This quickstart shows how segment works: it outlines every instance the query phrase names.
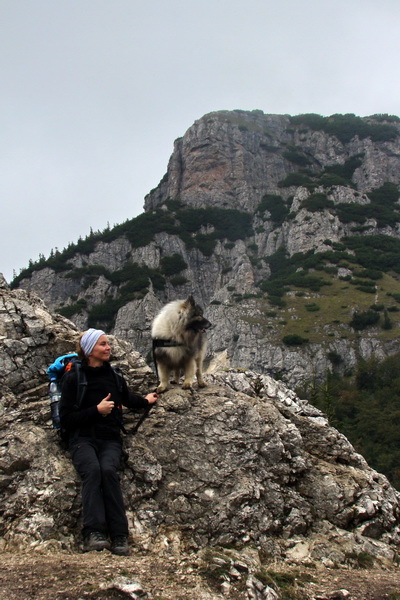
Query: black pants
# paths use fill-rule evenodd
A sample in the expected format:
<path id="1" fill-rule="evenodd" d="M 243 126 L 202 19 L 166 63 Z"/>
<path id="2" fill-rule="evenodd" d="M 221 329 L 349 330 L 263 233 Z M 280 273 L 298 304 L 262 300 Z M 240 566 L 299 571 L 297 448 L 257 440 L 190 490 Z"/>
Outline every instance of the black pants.
<path id="1" fill-rule="evenodd" d="M 121 457 L 122 446 L 119 440 L 103 440 L 80 437 L 71 444 L 72 461 L 82 480 L 83 528 L 83 537 L 94 531 L 98 531 L 110 536 L 128 535 L 128 526 L 118 473 Z"/>

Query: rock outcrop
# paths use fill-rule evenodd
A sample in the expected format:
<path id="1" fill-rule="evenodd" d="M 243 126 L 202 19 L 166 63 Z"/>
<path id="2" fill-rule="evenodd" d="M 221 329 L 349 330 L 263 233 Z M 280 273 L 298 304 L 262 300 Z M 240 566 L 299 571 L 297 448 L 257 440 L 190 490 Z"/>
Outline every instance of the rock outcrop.
<path id="1" fill-rule="evenodd" d="M 126 461 L 121 475 L 132 537 L 138 546 L 155 552 L 162 548 L 188 548 L 199 550 L 212 546 L 247 548 L 271 557 L 296 563 L 305 560 L 330 566 L 351 564 L 361 554 L 367 554 L 378 564 L 392 564 L 399 546 L 400 495 L 391 487 L 385 477 L 371 469 L 345 438 L 329 425 L 324 415 L 281 383 L 249 370 L 216 368 L 207 375 L 208 386 L 203 390 L 184 391 L 178 386 L 163 394 L 135 436 L 125 437 Z M 37 296 L 22 290 L 10 291 L 3 281 L 1 289 L 0 364 L 0 484 L 1 498 L 0 545 L 6 551 L 37 549 L 44 551 L 54 549 L 76 550 L 80 541 L 80 485 L 67 453 L 62 449 L 51 426 L 45 369 L 56 355 L 72 349 L 78 329 L 66 319 L 51 313 Z M 112 337 L 114 360 L 120 365 L 132 387 L 143 392 L 154 386 L 154 375 L 143 359 L 127 342 Z M 126 414 L 128 432 L 139 415 Z"/>

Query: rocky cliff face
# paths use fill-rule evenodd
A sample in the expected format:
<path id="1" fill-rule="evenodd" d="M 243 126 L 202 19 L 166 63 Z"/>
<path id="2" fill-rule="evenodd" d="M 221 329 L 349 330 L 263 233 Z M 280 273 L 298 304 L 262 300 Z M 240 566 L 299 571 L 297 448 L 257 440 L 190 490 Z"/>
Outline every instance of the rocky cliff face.
<path id="1" fill-rule="evenodd" d="M 163 394 L 135 437 L 127 435 L 125 440 L 126 460 L 121 476 L 132 536 L 138 546 L 156 552 L 168 548 L 203 549 L 210 546 L 227 546 L 294 563 L 306 560 L 331 566 L 356 564 L 358 556 L 368 554 L 376 564 L 393 564 L 400 542 L 400 496 L 383 476 L 371 469 L 345 438 L 329 425 L 324 415 L 281 383 L 255 372 L 233 369 L 221 371 L 217 369 L 207 375 L 208 387 L 203 390 L 184 391 L 177 387 Z M 51 429 L 45 369 L 57 354 L 72 350 L 77 334 L 76 326 L 59 315 L 53 315 L 36 295 L 21 290 L 11 291 L 1 282 L 0 369 L 1 394 L 0 405 L 0 486 L 1 498 L 0 545 L 2 550 L 76 550 L 80 542 L 80 504 L 79 483 L 67 453 L 61 449 L 55 432 Z M 144 392 L 154 385 L 154 374 L 127 342 L 112 338 L 114 356 L 133 388 Z M 138 417 L 127 414 L 128 431 Z"/>
<path id="2" fill-rule="evenodd" d="M 306 332 L 309 343 L 300 347 L 289 347 L 281 342 L 284 336 L 293 332 L 310 306 L 319 302 L 323 292 L 301 288 L 304 299 L 301 311 L 294 300 L 285 312 L 271 305 L 270 295 L 264 292 L 271 277 L 271 258 L 283 251 L 288 259 L 314 254 L 341 247 L 343 239 L 350 236 L 384 236 L 396 240 L 400 239 L 398 188 L 400 180 L 400 124 L 395 120 L 330 118 L 316 124 L 280 115 L 266 115 L 260 111 L 221 111 L 207 115 L 197 121 L 175 145 L 166 176 L 145 199 L 145 218 L 131 231 L 121 228 L 110 235 L 96 238 L 87 250 L 67 256 L 61 271 L 50 264 L 34 271 L 20 281 L 21 287 L 38 293 L 52 309 L 62 309 L 81 329 L 92 323 L 101 324 L 118 336 L 129 341 L 146 357 L 151 346 L 149 333 L 151 320 L 164 302 L 191 294 L 203 305 L 214 326 L 209 336 L 209 358 L 220 354 L 226 357 L 227 365 L 249 368 L 279 376 L 292 386 L 316 373 L 322 375 L 333 366 L 327 356 L 338 355 L 343 369 L 353 367 L 358 358 L 383 357 L 393 352 L 398 334 L 398 319 L 394 319 L 393 332 L 382 336 L 376 328 L 357 336 L 348 326 L 354 312 L 365 310 L 371 303 L 380 304 L 393 292 L 400 292 L 397 277 L 387 280 L 381 290 L 374 288 L 375 294 L 359 299 L 342 291 L 339 284 L 346 279 L 356 279 L 357 266 L 326 261 L 325 268 L 331 270 L 329 285 L 337 286 L 333 295 L 343 294 L 342 311 L 335 319 L 312 323 Z M 373 192 L 385 189 L 395 194 L 389 213 L 382 214 L 382 201 L 374 200 Z M 164 260 L 178 257 L 183 261 L 175 273 L 168 273 Z M 138 279 L 137 270 L 153 282 L 139 289 L 132 284 Z M 155 285 L 154 271 L 166 279 L 162 285 Z"/>

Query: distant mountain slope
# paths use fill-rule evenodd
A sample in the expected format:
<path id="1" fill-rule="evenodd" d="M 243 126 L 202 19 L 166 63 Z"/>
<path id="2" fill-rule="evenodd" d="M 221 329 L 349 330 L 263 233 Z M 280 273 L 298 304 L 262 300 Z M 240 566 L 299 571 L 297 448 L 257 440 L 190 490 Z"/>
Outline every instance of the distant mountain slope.
<path id="1" fill-rule="evenodd" d="M 214 325 L 209 337 L 209 357 L 218 355 L 234 366 L 247 367 L 279 377 L 293 385 L 314 374 L 321 375 L 328 369 L 343 371 L 353 368 L 359 358 L 374 355 L 382 358 L 398 350 L 400 311 L 400 119 L 385 114 L 362 118 L 351 115 L 317 116 L 266 115 L 260 111 L 221 111 L 202 116 L 176 143 L 164 179 L 145 199 L 145 212 L 134 219 L 89 237 L 29 266 L 12 284 L 38 292 L 51 308 L 71 318 L 79 327 L 100 326 L 132 342 L 143 355 L 150 353 L 150 322 L 164 302 L 193 293 Z"/>

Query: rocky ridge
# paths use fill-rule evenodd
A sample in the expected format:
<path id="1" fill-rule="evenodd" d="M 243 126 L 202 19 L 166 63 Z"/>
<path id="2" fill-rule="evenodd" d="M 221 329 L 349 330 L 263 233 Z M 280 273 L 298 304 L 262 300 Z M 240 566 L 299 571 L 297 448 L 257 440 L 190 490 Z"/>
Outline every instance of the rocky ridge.
<path id="1" fill-rule="evenodd" d="M 350 134 L 311 127 L 286 115 L 267 115 L 260 111 L 221 111 L 202 116 L 175 144 L 166 175 L 157 187 L 145 198 L 145 213 L 131 233 L 123 227 L 93 241 L 83 253 L 78 250 L 67 258 L 61 269 L 44 265 L 19 281 L 20 287 L 37 292 L 53 310 L 63 310 L 82 329 L 95 322 L 103 325 L 118 337 L 128 340 L 146 357 L 151 346 L 149 334 L 151 319 L 165 302 L 192 293 L 215 325 L 209 334 L 209 359 L 220 353 L 230 366 L 249 368 L 281 378 L 292 387 L 315 374 L 322 375 L 332 368 L 329 355 L 341 357 L 339 370 L 352 369 L 359 358 L 386 357 L 397 348 L 399 318 L 393 313 L 393 331 L 384 335 L 375 327 L 356 336 L 348 325 L 355 311 L 367 309 L 371 303 L 388 305 L 387 294 L 400 291 L 399 277 L 390 275 L 381 288 L 377 285 L 374 294 L 355 299 L 353 290 L 345 293 L 343 281 L 357 278 L 355 265 L 338 268 L 337 263 L 327 263 L 326 268 L 334 273 L 328 283 L 336 288 L 331 294 L 343 297 L 337 320 L 319 324 L 317 317 L 310 327 L 309 343 L 300 347 L 287 347 L 282 341 L 283 334 L 292 332 L 307 313 L 308 307 L 323 302 L 324 291 L 303 290 L 302 314 L 293 300 L 286 312 L 271 305 L 269 296 L 260 292 L 271 277 L 271 259 L 283 248 L 288 257 L 320 253 L 340 245 L 344 237 L 353 235 L 384 236 L 399 240 L 398 199 L 389 219 L 380 217 L 382 207 L 374 205 L 362 220 L 354 211 L 371 206 L 371 192 L 386 185 L 399 186 L 400 158 L 399 123 L 370 118 L 348 120 L 356 129 Z M 382 126 L 391 128 L 386 140 L 375 133 Z M 233 220 L 230 231 L 223 230 L 219 218 Z M 150 274 L 155 271 L 166 279 L 162 285 Z M 168 272 L 166 260 L 175 261 L 175 272 Z M 142 275 L 146 280 L 141 289 L 137 282 Z M 318 209 L 306 203 L 322 201 Z M 242 228 L 241 233 L 232 234 L 234 227 Z"/>

